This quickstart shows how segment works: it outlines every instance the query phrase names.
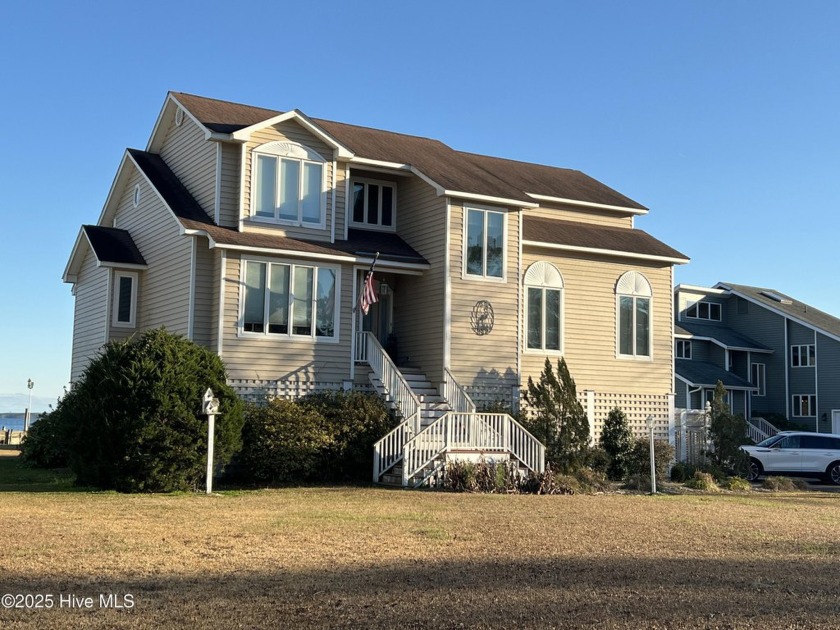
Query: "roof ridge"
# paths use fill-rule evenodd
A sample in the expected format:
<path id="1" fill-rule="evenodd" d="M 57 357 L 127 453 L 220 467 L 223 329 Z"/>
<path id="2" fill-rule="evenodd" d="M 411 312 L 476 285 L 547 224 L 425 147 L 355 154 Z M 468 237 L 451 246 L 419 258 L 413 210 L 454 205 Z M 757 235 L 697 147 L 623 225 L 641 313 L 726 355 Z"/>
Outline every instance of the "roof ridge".
<path id="1" fill-rule="evenodd" d="M 225 104 L 272 112 L 276 115 L 286 113 L 285 111 L 259 106 L 252 105 L 245 103 L 223 99 L 220 99 L 186 92 L 170 91 L 171 94 L 176 96 L 180 95 Z"/>

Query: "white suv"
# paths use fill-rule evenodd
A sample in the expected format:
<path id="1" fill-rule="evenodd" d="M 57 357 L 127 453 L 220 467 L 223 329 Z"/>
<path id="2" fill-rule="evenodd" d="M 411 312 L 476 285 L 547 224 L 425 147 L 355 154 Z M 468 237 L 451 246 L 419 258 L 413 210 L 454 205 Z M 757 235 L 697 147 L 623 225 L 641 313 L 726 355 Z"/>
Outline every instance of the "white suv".
<path id="1" fill-rule="evenodd" d="M 753 481 L 765 473 L 780 474 L 795 476 L 820 477 L 836 485 L 840 485 L 840 435 L 817 433 L 785 431 L 766 439 L 755 446 L 744 446 L 740 447 L 751 457 L 747 479 Z"/>

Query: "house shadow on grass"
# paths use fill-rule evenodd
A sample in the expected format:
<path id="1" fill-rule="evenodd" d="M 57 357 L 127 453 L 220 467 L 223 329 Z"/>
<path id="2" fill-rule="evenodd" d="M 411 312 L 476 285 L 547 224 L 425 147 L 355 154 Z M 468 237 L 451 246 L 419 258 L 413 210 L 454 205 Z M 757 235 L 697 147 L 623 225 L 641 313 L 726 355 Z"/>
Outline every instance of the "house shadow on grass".
<path id="1" fill-rule="evenodd" d="M 0 625 L 18 623 L 35 627 L 82 625 L 209 628 L 214 627 L 316 627 L 434 628 L 467 627 L 787 628 L 792 627 L 829 628 L 837 626 L 836 560 L 840 545 L 812 558 L 736 560 L 691 557 L 663 559 L 616 556 L 592 558 L 544 558 L 536 548 L 533 557 L 514 560 L 409 561 L 397 563 L 378 563 L 374 557 L 364 564 L 344 566 L 340 560 L 318 569 L 298 570 L 279 566 L 272 572 L 246 572 L 240 567 L 227 571 L 107 579 L 84 575 L 40 578 L 24 572 L 8 572 L 3 579 L 5 593 L 68 593 L 98 598 L 100 593 L 133 594 L 134 609 L 60 610 L 0 610 Z M 698 548 L 714 549 L 714 541 L 698 541 Z M 208 544 L 207 553 L 222 558 L 219 550 Z"/>

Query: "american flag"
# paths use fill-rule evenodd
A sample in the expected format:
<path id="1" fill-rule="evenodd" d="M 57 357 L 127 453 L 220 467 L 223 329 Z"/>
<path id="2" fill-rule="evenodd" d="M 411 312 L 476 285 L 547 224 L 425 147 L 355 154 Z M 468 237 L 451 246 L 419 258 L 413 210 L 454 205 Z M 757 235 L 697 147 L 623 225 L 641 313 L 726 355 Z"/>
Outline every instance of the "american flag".
<path id="1" fill-rule="evenodd" d="M 361 294 L 359 304 L 361 310 L 364 315 L 367 315 L 369 311 L 370 305 L 378 301 L 373 285 L 373 271 L 368 271 Z"/>

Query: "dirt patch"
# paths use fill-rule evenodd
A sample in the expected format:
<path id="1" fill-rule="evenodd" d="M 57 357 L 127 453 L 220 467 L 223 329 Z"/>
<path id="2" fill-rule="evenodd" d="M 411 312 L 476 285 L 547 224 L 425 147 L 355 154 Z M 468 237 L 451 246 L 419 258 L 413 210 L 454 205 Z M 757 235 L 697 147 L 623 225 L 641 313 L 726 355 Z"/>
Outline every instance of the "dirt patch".
<path id="1" fill-rule="evenodd" d="M 95 598 L 95 609 L 0 610 L 0 625 L 18 627 L 410 627 L 535 627 L 755 628 L 836 627 L 837 604 L 835 578 L 840 545 L 835 534 L 840 508 L 834 497 L 810 493 L 702 496 L 523 496 L 465 495 L 353 488 L 323 488 L 244 492 L 210 496 L 128 496 L 109 493 L 55 494 L 4 493 L 0 502 L 0 526 L 11 542 L 0 556 L 0 592 L 18 594 L 51 593 Z M 132 595 L 132 609 L 99 606 L 101 594 Z"/>

